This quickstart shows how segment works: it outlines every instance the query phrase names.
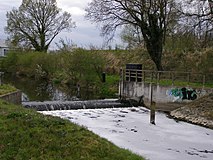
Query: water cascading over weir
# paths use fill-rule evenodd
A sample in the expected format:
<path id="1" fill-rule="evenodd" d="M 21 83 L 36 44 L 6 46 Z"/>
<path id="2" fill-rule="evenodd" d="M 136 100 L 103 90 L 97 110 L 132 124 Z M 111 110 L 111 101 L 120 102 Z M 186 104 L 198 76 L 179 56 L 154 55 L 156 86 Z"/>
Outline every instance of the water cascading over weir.
<path id="1" fill-rule="evenodd" d="M 203 96 L 208 93 L 212 93 L 213 89 L 205 86 L 205 84 L 208 84 L 210 79 L 207 77 L 212 77 L 213 74 L 205 75 L 198 73 L 183 72 L 167 71 L 156 71 L 142 70 L 142 64 L 126 64 L 126 69 L 121 69 L 120 75 L 119 88 L 119 99 L 96 100 L 80 101 L 56 101 L 34 102 L 22 102 L 22 105 L 27 108 L 31 108 L 40 111 L 62 110 L 83 109 L 110 108 L 130 107 L 134 106 L 138 106 L 149 107 L 151 103 L 149 102 L 154 101 L 157 105 L 158 110 L 165 111 L 170 111 L 175 109 L 181 106 L 186 103 L 190 102 Z M 189 84 L 197 83 L 199 82 L 203 87 L 193 87 Z M 187 85 L 179 85 L 178 82 L 185 82 Z M 169 107 L 164 108 L 169 104 Z"/>
<path id="2" fill-rule="evenodd" d="M 82 109 L 88 109 L 107 108 L 116 108 L 125 107 L 129 107 L 133 105 L 130 101 L 127 101 L 123 102 L 119 100 L 90 100 L 86 101 L 54 101 L 36 102 L 22 102 L 22 105 L 26 108 L 34 109 L 38 111 L 46 111 L 61 110 L 65 110 Z"/>

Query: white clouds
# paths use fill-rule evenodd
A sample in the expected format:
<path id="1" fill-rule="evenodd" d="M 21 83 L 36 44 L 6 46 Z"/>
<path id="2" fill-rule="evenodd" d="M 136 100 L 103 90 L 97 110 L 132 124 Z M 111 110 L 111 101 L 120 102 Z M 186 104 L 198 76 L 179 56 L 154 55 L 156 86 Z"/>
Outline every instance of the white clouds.
<path id="1" fill-rule="evenodd" d="M 74 16 L 84 16 L 85 15 L 85 11 L 82 9 L 78 7 L 71 7 L 68 9 L 65 10 L 70 13 Z"/>
<path id="2" fill-rule="evenodd" d="M 59 7 L 64 8 L 67 6 L 69 6 L 73 7 L 73 6 L 81 8 L 85 8 L 89 2 L 93 1 L 91 0 L 57 0 L 57 3 Z"/>
<path id="3" fill-rule="evenodd" d="M 100 31 L 97 29 L 96 24 L 91 24 L 91 22 L 85 20 L 84 15 L 85 15 L 85 11 L 84 11 L 88 4 L 88 3 L 92 1 L 93 0 L 57 0 L 57 3 L 58 7 L 62 9 L 62 11 L 66 11 L 70 13 L 71 13 L 73 21 L 76 22 L 77 28 L 73 29 L 71 33 L 63 32 L 58 35 L 52 44 L 53 46 L 55 41 L 56 42 L 61 38 L 65 39 L 67 38 L 72 39 L 73 42 L 82 47 L 87 47 L 91 45 L 92 44 L 95 46 L 102 46 L 103 40 L 101 36 L 100 38 Z M 18 8 L 21 4 L 22 0 L 1 0 L 0 4 L 0 19 L 1 23 L 0 24 L 0 39 L 6 39 L 7 36 L 4 32 L 4 28 L 6 25 L 6 14 L 7 12 L 12 10 L 12 8 Z M 51 47 L 54 48 L 54 46 Z"/>
<path id="4" fill-rule="evenodd" d="M 70 13 L 74 16 L 83 16 L 85 13 L 84 9 L 86 8 L 88 2 L 92 0 L 80 0 L 76 1 L 64 0 L 58 0 L 57 3 L 59 8 L 61 8 L 65 11 L 69 12 Z"/>

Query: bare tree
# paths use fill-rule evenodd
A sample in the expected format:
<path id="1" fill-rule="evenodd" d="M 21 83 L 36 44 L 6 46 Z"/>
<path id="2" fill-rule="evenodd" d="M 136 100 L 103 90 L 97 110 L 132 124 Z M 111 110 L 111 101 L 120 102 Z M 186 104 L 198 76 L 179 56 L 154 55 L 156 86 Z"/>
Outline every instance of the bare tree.
<path id="1" fill-rule="evenodd" d="M 167 27 L 167 22 L 168 14 L 170 13 L 172 4 L 173 0 L 93 0 L 86 9 L 87 15 L 86 13 L 86 18 L 96 23 L 101 24 L 102 30 L 102 34 L 111 38 L 114 34 L 116 30 L 119 26 L 126 25 L 131 25 L 135 27 L 140 29 L 140 33 L 142 34 L 146 47 L 151 58 L 154 62 L 156 66 L 157 70 L 163 70 L 161 61 L 162 57 L 163 49 Z"/>
<path id="2" fill-rule="evenodd" d="M 210 13 L 212 17 L 213 15 L 213 0 L 208 0 L 209 5 L 210 9 Z"/>
<path id="3" fill-rule="evenodd" d="M 136 47 L 142 46 L 143 42 L 143 38 L 139 28 L 138 27 L 134 27 L 131 25 L 125 25 L 121 32 L 120 36 L 122 41 L 125 43 L 127 43 L 127 49 L 131 49 L 138 48 Z"/>
<path id="4" fill-rule="evenodd" d="M 25 46 L 31 46 L 37 51 L 42 51 L 46 52 L 49 46 L 55 37 L 63 30 L 67 29 L 69 30 L 76 25 L 72 22 L 71 15 L 67 12 L 63 12 L 57 6 L 56 0 L 23 0 L 21 6 L 17 9 L 13 9 L 9 12 L 7 12 L 7 26 L 5 29 L 10 36 L 10 40 L 16 44 L 21 44 Z"/>
<path id="5" fill-rule="evenodd" d="M 181 8 L 180 12 L 184 15 L 182 20 L 184 23 L 183 27 L 184 26 L 190 28 L 190 30 L 194 32 L 194 36 L 200 41 L 199 45 L 201 46 L 199 47 L 205 47 L 209 45 L 212 45 L 211 41 L 213 37 L 212 32 L 213 34 L 213 1 L 211 0 L 187 0 L 185 1 L 181 1 L 180 4 Z"/>

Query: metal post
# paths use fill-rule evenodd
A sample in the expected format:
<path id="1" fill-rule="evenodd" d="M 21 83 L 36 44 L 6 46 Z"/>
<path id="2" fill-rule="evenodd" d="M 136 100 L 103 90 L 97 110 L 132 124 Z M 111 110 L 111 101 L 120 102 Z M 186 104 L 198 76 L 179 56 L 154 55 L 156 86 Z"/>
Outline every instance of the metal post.
<path id="1" fill-rule="evenodd" d="M 123 77 L 123 70 L 124 69 L 120 68 L 120 78 L 119 91 L 119 98 L 122 99 L 122 91 L 124 78 Z"/>
<path id="2" fill-rule="evenodd" d="M 135 81 L 138 82 L 138 70 L 136 70 L 136 76 L 135 74 L 136 78 Z"/>
<path id="3" fill-rule="evenodd" d="M 126 71 L 123 69 L 122 70 L 122 75 L 121 73 L 122 77 L 122 96 L 125 96 L 125 75 L 124 75 Z"/>
<path id="4" fill-rule="evenodd" d="M 155 106 L 155 102 L 153 100 L 153 86 L 151 82 L 150 85 L 151 89 L 151 93 L 150 102 L 151 100 L 150 105 L 150 123 L 155 125 L 155 111 L 156 107 Z"/>
<path id="5" fill-rule="evenodd" d="M 106 81 L 106 73 L 104 71 L 102 74 L 102 82 L 105 83 Z"/>
<path id="6" fill-rule="evenodd" d="M 143 72 L 142 70 L 143 74 L 143 81 L 145 84 L 145 75 L 146 75 L 144 70 Z"/>

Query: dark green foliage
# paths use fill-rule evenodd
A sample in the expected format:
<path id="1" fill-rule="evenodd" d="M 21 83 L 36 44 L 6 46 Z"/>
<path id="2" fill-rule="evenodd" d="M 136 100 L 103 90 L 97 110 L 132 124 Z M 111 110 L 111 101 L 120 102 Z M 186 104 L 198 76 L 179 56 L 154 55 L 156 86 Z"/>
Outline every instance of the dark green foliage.
<path id="1" fill-rule="evenodd" d="M 86 95 L 98 95 L 91 98 L 110 97 L 114 97 L 118 91 L 118 79 L 114 79 L 113 77 L 118 77 L 121 67 L 124 68 L 127 63 L 141 63 L 144 70 L 153 70 L 155 67 L 154 63 L 149 59 L 146 49 L 122 50 L 88 50 L 77 48 L 70 51 L 66 51 L 51 53 L 27 52 L 21 52 L 11 53 L 5 58 L 1 60 L 1 70 L 23 77 L 24 76 L 33 80 L 43 80 L 52 82 L 55 84 L 60 85 L 62 91 L 72 86 L 80 85 L 82 91 L 88 90 L 91 94 Z M 207 74 L 213 72 L 212 59 L 212 48 L 203 49 L 191 51 L 186 44 L 185 51 L 178 50 L 178 45 L 174 48 L 172 48 L 171 44 L 167 42 L 167 48 L 164 52 L 163 61 L 163 65 L 166 70 L 184 71 L 198 73 L 203 73 Z M 102 79 L 101 75 L 105 71 L 107 80 L 106 83 L 102 83 Z M 212 83 L 212 77 L 206 76 L 206 83 Z M 198 82 L 202 84 L 202 76 Z"/>
<path id="2" fill-rule="evenodd" d="M 7 54 L 7 57 L 3 59 L 2 58 L 0 62 L 1 68 L 0 66 L 1 70 L 8 72 L 16 72 L 17 66 L 17 62 L 18 58 L 16 53 L 15 55 L 15 52 L 10 52 L 12 53 Z"/>
<path id="3" fill-rule="evenodd" d="M 43 80 L 52 82 L 55 84 L 65 84 L 69 87 L 70 86 L 75 86 L 80 85 L 81 88 L 88 89 L 94 92 L 99 92 L 102 86 L 101 81 L 101 75 L 104 70 L 105 62 L 104 58 L 101 54 L 102 52 L 86 50 L 82 49 L 75 49 L 72 51 L 54 53 L 34 52 L 22 52 L 10 53 L 9 56 L 2 60 L 2 68 L 5 72 L 9 72 L 11 74 L 16 75 L 20 77 L 26 77 L 38 81 L 43 81 Z"/>
<path id="4" fill-rule="evenodd" d="M 119 93 L 118 92 L 119 82 L 119 76 L 117 75 L 106 75 L 106 82 L 104 83 L 102 83 L 101 87 L 100 98 L 115 98 L 119 96 L 115 94 Z"/>
<path id="5" fill-rule="evenodd" d="M 92 83 L 101 81 L 101 74 L 103 70 L 104 65 L 104 61 L 100 54 L 94 52 L 81 49 L 76 49 L 75 51 L 62 54 L 63 56 L 61 57 L 63 62 L 62 67 L 63 65 L 63 70 L 67 76 L 68 74 L 69 76 L 69 80 L 72 80 L 72 82 L 81 84 L 86 85 L 92 85 Z"/>

